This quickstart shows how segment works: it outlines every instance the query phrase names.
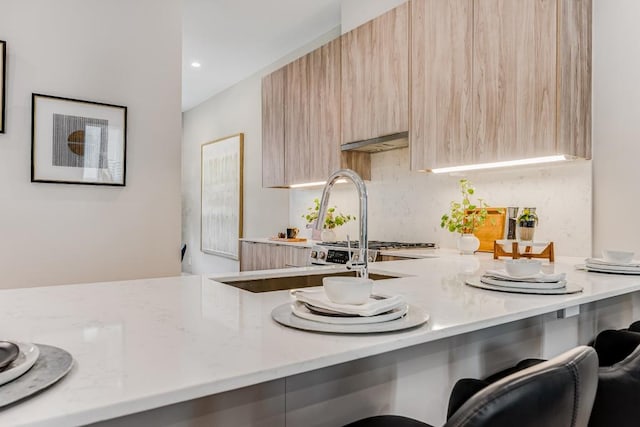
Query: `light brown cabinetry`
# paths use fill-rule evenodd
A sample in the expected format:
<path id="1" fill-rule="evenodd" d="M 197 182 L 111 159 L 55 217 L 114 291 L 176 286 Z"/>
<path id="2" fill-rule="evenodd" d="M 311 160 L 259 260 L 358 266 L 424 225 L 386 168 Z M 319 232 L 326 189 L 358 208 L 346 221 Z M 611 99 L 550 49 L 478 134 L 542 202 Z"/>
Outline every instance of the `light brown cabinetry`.
<path id="1" fill-rule="evenodd" d="M 311 142 L 309 138 L 309 103 L 310 99 L 309 82 L 309 56 L 306 55 L 285 66 L 285 111 L 284 130 L 285 152 L 285 177 L 286 183 L 291 184 L 307 182 L 306 175 L 309 171 Z"/>
<path id="2" fill-rule="evenodd" d="M 410 136 L 412 169 L 420 170 L 457 165 L 527 158 L 559 154 L 590 158 L 591 148 L 590 62 L 591 0 L 521 0 L 516 2 L 501 0 L 412 0 L 412 52 L 411 85 L 412 107 Z"/>
<path id="3" fill-rule="evenodd" d="M 283 245 L 255 242 L 241 241 L 240 271 L 249 271 L 275 269 L 294 267 L 300 267 L 308 265 L 310 248 L 300 247 L 289 245 Z"/>
<path id="4" fill-rule="evenodd" d="M 265 76 L 262 81 L 262 155 L 263 187 L 280 187 L 285 185 L 284 150 L 284 99 L 285 69 L 283 68 Z"/>
<path id="5" fill-rule="evenodd" d="M 340 141 L 341 135 L 341 67 L 341 47 L 340 38 L 329 43 L 298 59 L 264 78 L 262 83 L 263 109 L 263 187 L 285 187 L 295 184 L 324 181 L 333 172 L 342 167 L 352 168 L 365 179 L 370 179 L 370 159 L 368 153 L 342 153 Z"/>
<path id="6" fill-rule="evenodd" d="M 409 85 L 409 5 L 406 3 L 351 31 L 342 36 L 342 144 L 349 143 L 408 131 Z"/>
<path id="7" fill-rule="evenodd" d="M 340 39 L 333 41 L 309 54 L 309 97 L 308 110 L 311 118 L 309 122 L 309 134 L 310 148 L 309 152 L 310 164 L 309 177 L 310 181 L 322 181 L 341 166 L 340 145 L 341 122 L 340 111 L 340 95 L 341 91 L 340 82 Z"/>
<path id="8" fill-rule="evenodd" d="M 411 113 L 411 166 L 413 170 L 428 169 L 433 165 L 444 166 L 473 162 L 472 137 L 472 94 L 473 10 L 474 0 L 413 0 L 411 4 L 412 34 L 411 94 L 412 98 Z"/>

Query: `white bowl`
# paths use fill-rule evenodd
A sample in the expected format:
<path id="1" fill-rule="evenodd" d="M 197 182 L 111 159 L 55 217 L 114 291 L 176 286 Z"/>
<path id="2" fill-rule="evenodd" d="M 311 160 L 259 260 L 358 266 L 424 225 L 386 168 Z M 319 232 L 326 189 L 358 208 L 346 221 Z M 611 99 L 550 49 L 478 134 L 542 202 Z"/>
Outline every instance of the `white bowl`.
<path id="1" fill-rule="evenodd" d="M 323 286 L 326 296 L 333 302 L 339 304 L 347 304 L 360 305 L 367 302 L 372 292 L 373 280 L 354 277 L 325 277 L 323 280 Z"/>
<path id="2" fill-rule="evenodd" d="M 534 275 L 540 272 L 541 268 L 541 262 L 537 260 L 523 259 L 512 259 L 510 260 L 506 260 L 505 263 L 506 269 L 508 274 L 514 277 L 522 277 Z"/>
<path id="3" fill-rule="evenodd" d="M 604 259 L 609 262 L 628 264 L 633 260 L 634 252 L 625 251 L 607 250 L 603 250 L 602 254 Z"/>

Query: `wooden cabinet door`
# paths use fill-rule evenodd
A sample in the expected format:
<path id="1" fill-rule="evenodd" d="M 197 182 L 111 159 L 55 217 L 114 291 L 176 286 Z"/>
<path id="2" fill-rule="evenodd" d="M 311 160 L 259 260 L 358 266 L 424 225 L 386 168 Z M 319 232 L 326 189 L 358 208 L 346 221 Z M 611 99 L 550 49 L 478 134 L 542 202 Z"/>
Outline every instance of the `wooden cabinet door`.
<path id="1" fill-rule="evenodd" d="M 409 24 L 409 7 L 406 3 L 349 32 L 342 36 L 342 144 L 402 132 L 408 130 Z"/>
<path id="2" fill-rule="evenodd" d="M 563 153 L 587 159 L 591 159 L 591 92 L 592 24 L 592 0 L 560 0 L 558 28 L 559 39 L 558 90 L 559 107 L 557 128 L 557 149 L 559 153 Z"/>
<path id="3" fill-rule="evenodd" d="M 473 137 L 474 163 L 542 156 L 556 153 L 556 107 L 557 5 L 557 0 L 483 0 L 475 2 L 474 21 L 473 92 L 473 110 L 474 122 Z"/>
<path id="4" fill-rule="evenodd" d="M 412 104 L 410 114 L 410 153 L 412 170 L 427 170 L 438 167 L 466 164 L 473 162 L 473 152 L 471 144 L 472 118 L 472 80 L 473 0 L 412 0 L 411 5 L 411 90 Z"/>
<path id="5" fill-rule="evenodd" d="M 308 182 L 308 175 L 310 166 L 309 113 L 309 56 L 307 55 L 296 60 L 286 66 L 285 94 L 285 132 L 285 180 L 288 185 Z"/>
<path id="6" fill-rule="evenodd" d="M 284 125 L 285 103 L 284 94 L 285 86 L 285 69 L 282 68 L 264 77 L 262 81 L 262 183 L 263 187 L 281 187 L 285 185 L 285 150 L 284 146 L 285 142 Z"/>
<path id="7" fill-rule="evenodd" d="M 336 39 L 309 54 L 309 150 L 308 155 L 310 159 L 307 182 L 323 181 L 327 179 L 330 174 L 340 168 L 340 141 L 341 135 L 340 126 L 341 122 L 340 109 L 340 72 L 340 55 L 341 49 L 340 40 Z"/>
<path id="8" fill-rule="evenodd" d="M 240 271 L 251 271 L 255 270 L 254 265 L 255 255 L 255 251 L 256 243 L 252 242 L 242 241 L 240 243 Z"/>
<path id="9" fill-rule="evenodd" d="M 310 253 L 311 249 L 302 247 L 288 246 L 287 258 L 286 265 L 289 267 L 301 267 L 309 265 Z"/>

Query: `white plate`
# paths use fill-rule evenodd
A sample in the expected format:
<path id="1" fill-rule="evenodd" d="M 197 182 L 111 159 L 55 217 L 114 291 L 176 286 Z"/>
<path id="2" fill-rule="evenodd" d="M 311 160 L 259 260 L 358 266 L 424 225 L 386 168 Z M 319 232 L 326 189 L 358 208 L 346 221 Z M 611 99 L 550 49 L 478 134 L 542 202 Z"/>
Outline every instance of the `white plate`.
<path id="1" fill-rule="evenodd" d="M 481 283 L 490 285 L 510 288 L 527 289 L 564 289 L 567 283 L 566 280 L 561 281 L 557 282 L 529 282 L 525 281 L 503 280 L 498 279 L 491 277 L 484 276 L 480 279 Z"/>
<path id="2" fill-rule="evenodd" d="M 6 384 L 22 375 L 31 368 L 39 357 L 40 351 L 36 345 L 29 343 L 15 343 L 19 346 L 20 353 L 16 359 L 6 368 L 2 371 L 0 371 L 0 385 Z"/>
<path id="3" fill-rule="evenodd" d="M 318 332 L 349 334 L 358 334 L 375 333 L 397 331 L 419 326 L 427 322 L 430 316 L 425 311 L 418 307 L 409 304 L 407 315 L 395 320 L 379 323 L 347 325 L 342 325 L 323 323 L 300 318 L 292 313 L 291 303 L 285 303 L 273 309 L 271 315 L 274 320 L 282 325 L 302 330 Z"/>
<path id="4" fill-rule="evenodd" d="M 577 293 L 583 291 L 582 287 L 570 284 L 565 287 L 558 289 L 541 289 L 517 288 L 502 286 L 498 286 L 482 283 L 479 279 L 466 280 L 466 284 L 473 287 L 487 290 L 504 292 L 509 293 L 527 294 L 548 295 L 560 295 Z"/>
<path id="5" fill-rule="evenodd" d="M 386 322 L 398 319 L 406 315 L 408 311 L 408 305 L 406 304 L 387 313 L 369 317 L 357 316 L 350 317 L 334 316 L 330 315 L 326 316 L 315 314 L 307 308 L 305 304 L 297 301 L 291 304 L 291 307 L 293 314 L 303 319 L 322 323 L 344 325 L 367 324 Z"/>
<path id="6" fill-rule="evenodd" d="M 640 275 L 640 268 L 636 267 L 608 266 L 604 266 L 589 264 L 591 265 L 584 265 L 584 269 L 588 271 L 604 273 L 616 274 L 635 275 Z"/>

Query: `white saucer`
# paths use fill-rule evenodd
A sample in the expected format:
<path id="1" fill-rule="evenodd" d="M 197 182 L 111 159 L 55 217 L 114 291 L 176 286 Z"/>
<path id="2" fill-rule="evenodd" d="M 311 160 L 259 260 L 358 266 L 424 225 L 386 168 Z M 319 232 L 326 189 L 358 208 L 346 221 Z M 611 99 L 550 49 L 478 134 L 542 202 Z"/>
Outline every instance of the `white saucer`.
<path id="1" fill-rule="evenodd" d="M 309 310 L 305 304 L 298 301 L 291 304 L 291 309 L 294 315 L 303 319 L 328 324 L 346 325 L 367 324 L 378 323 L 392 321 L 400 318 L 406 315 L 408 311 L 408 305 L 406 304 L 390 311 L 390 312 L 378 315 L 365 317 L 363 316 L 353 316 L 349 317 L 328 315 L 324 315 L 316 314 Z"/>
<path id="2" fill-rule="evenodd" d="M 274 308 L 271 313 L 272 318 L 277 322 L 285 326 L 297 329 L 316 332 L 351 334 L 358 334 L 375 333 L 397 331 L 417 327 L 427 322 L 430 316 L 425 311 L 418 307 L 409 304 L 408 314 L 395 320 L 380 323 L 362 324 L 343 325 L 323 323 L 301 318 L 292 313 L 291 303 L 285 303 Z"/>
<path id="3" fill-rule="evenodd" d="M 2 371 L 0 371 L 0 385 L 5 384 L 17 378 L 25 373 L 34 365 L 40 354 L 39 348 L 35 345 L 30 343 L 15 343 L 19 347 L 20 353 L 16 359 L 6 368 Z"/>

